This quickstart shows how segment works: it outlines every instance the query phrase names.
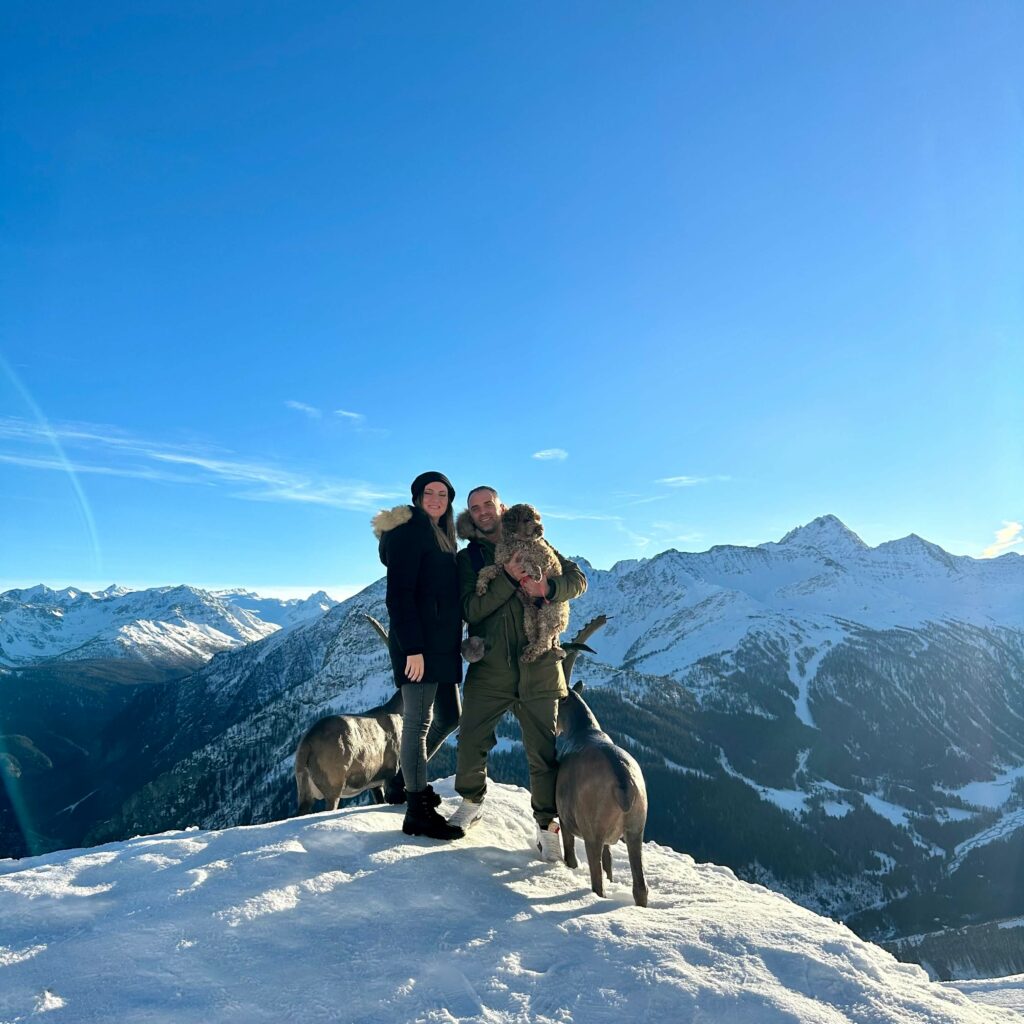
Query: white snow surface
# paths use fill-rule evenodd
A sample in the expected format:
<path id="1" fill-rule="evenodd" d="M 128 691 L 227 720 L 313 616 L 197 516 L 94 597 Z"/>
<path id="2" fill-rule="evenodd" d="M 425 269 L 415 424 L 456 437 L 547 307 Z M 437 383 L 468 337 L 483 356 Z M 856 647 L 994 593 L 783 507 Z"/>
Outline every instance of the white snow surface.
<path id="1" fill-rule="evenodd" d="M 950 988 L 955 988 L 977 1001 L 996 1007 L 1001 1007 L 1007 1011 L 1006 1015 L 1000 1018 L 1008 1022 L 1018 1020 L 1017 1014 L 1024 1014 L 1024 974 L 1002 978 L 975 980 L 967 980 L 943 983 Z"/>
<path id="2" fill-rule="evenodd" d="M 737 1024 L 881 1024 L 1017 1023 L 1021 979 L 942 986 L 841 926 L 756 885 L 739 882 L 730 871 L 650 843 L 644 851 L 651 906 L 639 909 L 632 902 L 624 847 L 613 850 L 615 880 L 604 900 L 591 893 L 582 848 L 580 868 L 542 864 L 528 850 L 534 830 L 526 791 L 492 783 L 483 820 L 462 841 L 446 844 L 401 834 L 402 807 L 360 807 L 244 828 L 166 833 L 95 848 L 0 864 L 0 1021 L 14 1024 L 47 1012 L 52 1022 L 302 1022 L 548 1024 L 643 1020 Z M 456 806 L 450 779 L 438 784 L 448 813 Z"/>
<path id="3" fill-rule="evenodd" d="M 1018 766 L 1000 773 L 994 780 L 974 782 L 952 792 L 967 802 L 976 806 L 994 809 L 1001 807 L 1012 797 L 1014 782 L 1024 778 L 1024 766 Z"/>

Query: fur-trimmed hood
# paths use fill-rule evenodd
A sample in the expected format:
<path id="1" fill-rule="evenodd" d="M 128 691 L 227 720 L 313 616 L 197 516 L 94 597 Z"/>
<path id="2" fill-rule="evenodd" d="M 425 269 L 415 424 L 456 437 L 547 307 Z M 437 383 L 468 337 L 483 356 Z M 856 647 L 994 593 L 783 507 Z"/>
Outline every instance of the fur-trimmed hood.
<path id="1" fill-rule="evenodd" d="M 382 509 L 372 518 L 371 523 L 374 534 L 379 540 L 387 532 L 410 521 L 413 515 L 413 506 L 405 504 L 396 506 L 390 509 Z"/>
<path id="2" fill-rule="evenodd" d="M 484 533 L 478 529 L 473 521 L 468 508 L 459 514 L 456 520 L 456 533 L 459 539 L 469 541 L 476 540 L 495 545 L 495 537 Z"/>
<path id="3" fill-rule="evenodd" d="M 387 537 L 389 533 L 399 527 L 411 522 L 418 514 L 424 518 L 427 516 L 411 505 L 400 505 L 389 509 L 382 509 L 371 519 L 371 525 L 374 533 L 378 540 L 378 552 L 381 563 L 387 566 Z"/>

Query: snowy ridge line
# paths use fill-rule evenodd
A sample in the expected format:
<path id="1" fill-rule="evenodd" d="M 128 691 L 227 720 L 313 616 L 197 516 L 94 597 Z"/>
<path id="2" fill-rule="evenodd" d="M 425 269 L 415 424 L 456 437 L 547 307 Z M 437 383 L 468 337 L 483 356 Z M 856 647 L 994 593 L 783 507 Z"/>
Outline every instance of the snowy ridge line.
<path id="1" fill-rule="evenodd" d="M 262 598 L 248 592 L 228 591 L 211 592 L 189 586 L 169 586 L 137 591 L 115 586 L 93 593 L 71 588 L 57 591 L 41 586 L 0 593 L 0 664 L 22 667 L 51 659 L 74 660 L 116 658 L 189 665 L 204 661 L 220 651 L 257 641 L 279 631 L 287 631 L 323 615 L 336 603 L 321 591 L 302 601 Z"/>
<path id="2" fill-rule="evenodd" d="M 446 845 L 401 835 L 401 807 L 361 807 L 225 831 L 164 833 L 85 851 L 68 851 L 18 862 L 0 862 L 0 917 L 5 923 L 0 959 L 0 1020 L 23 1020 L 41 1009 L 61 1008 L 77 1024 L 136 1019 L 156 1024 L 347 1021 L 370 1024 L 433 1020 L 456 1024 L 585 1024 L 608 1019 L 774 1024 L 1020 1024 L 1024 1018 L 1009 1005 L 1019 989 L 992 982 L 977 997 L 1004 1000 L 998 1008 L 973 1001 L 955 988 L 932 983 L 920 967 L 904 964 L 837 924 L 759 886 L 737 881 L 731 871 L 649 843 L 643 851 L 652 904 L 645 910 L 633 905 L 622 844 L 612 852 L 616 880 L 603 901 L 591 892 L 586 871 L 536 862 L 529 851 L 533 830 L 528 793 L 513 786 L 491 785 L 484 818 L 464 840 Z M 449 813 L 456 803 L 451 779 L 437 785 Z M 358 974 L 346 973 L 352 949 L 360 950 Z"/>

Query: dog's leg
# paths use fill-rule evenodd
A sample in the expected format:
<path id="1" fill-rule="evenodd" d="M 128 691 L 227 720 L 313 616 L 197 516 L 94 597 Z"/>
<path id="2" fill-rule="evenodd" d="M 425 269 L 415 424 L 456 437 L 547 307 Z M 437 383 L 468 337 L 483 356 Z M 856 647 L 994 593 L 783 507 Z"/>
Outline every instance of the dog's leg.
<path id="1" fill-rule="evenodd" d="M 383 787 L 379 787 L 370 788 L 370 796 L 371 794 L 373 804 L 383 804 L 385 800 Z"/>
<path id="2" fill-rule="evenodd" d="M 494 579 L 502 572 L 502 565 L 493 565 L 491 566 L 486 566 L 479 571 L 475 588 L 477 596 L 483 596 L 487 591 L 490 582 Z"/>
<path id="3" fill-rule="evenodd" d="M 602 852 L 602 865 L 608 880 L 613 881 L 611 854 L 609 845 L 604 845 Z"/>

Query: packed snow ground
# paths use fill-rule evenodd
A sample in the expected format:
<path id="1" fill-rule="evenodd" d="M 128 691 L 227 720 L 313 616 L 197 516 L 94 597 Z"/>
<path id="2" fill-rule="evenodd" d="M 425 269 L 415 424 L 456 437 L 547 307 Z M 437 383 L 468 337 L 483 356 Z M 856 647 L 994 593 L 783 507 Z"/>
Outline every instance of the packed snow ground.
<path id="1" fill-rule="evenodd" d="M 75 1022 L 354 1022 L 455 1022 L 564 1024 L 630 1020 L 746 1024 L 1022 1022 L 1019 980 L 962 984 L 983 1003 L 927 979 L 925 973 L 774 893 L 736 880 L 731 872 L 650 843 L 644 848 L 651 907 L 634 907 L 624 847 L 614 850 L 615 880 L 605 900 L 591 894 L 582 848 L 580 869 L 540 863 L 528 850 L 533 831 L 526 791 L 492 784 L 483 821 L 463 840 L 447 845 L 400 832 L 402 808 L 361 807 L 245 828 L 178 832 L 0 864 L 0 1023 L 38 1020 Z M 448 812 L 456 805 L 450 779 L 439 785 Z"/>

